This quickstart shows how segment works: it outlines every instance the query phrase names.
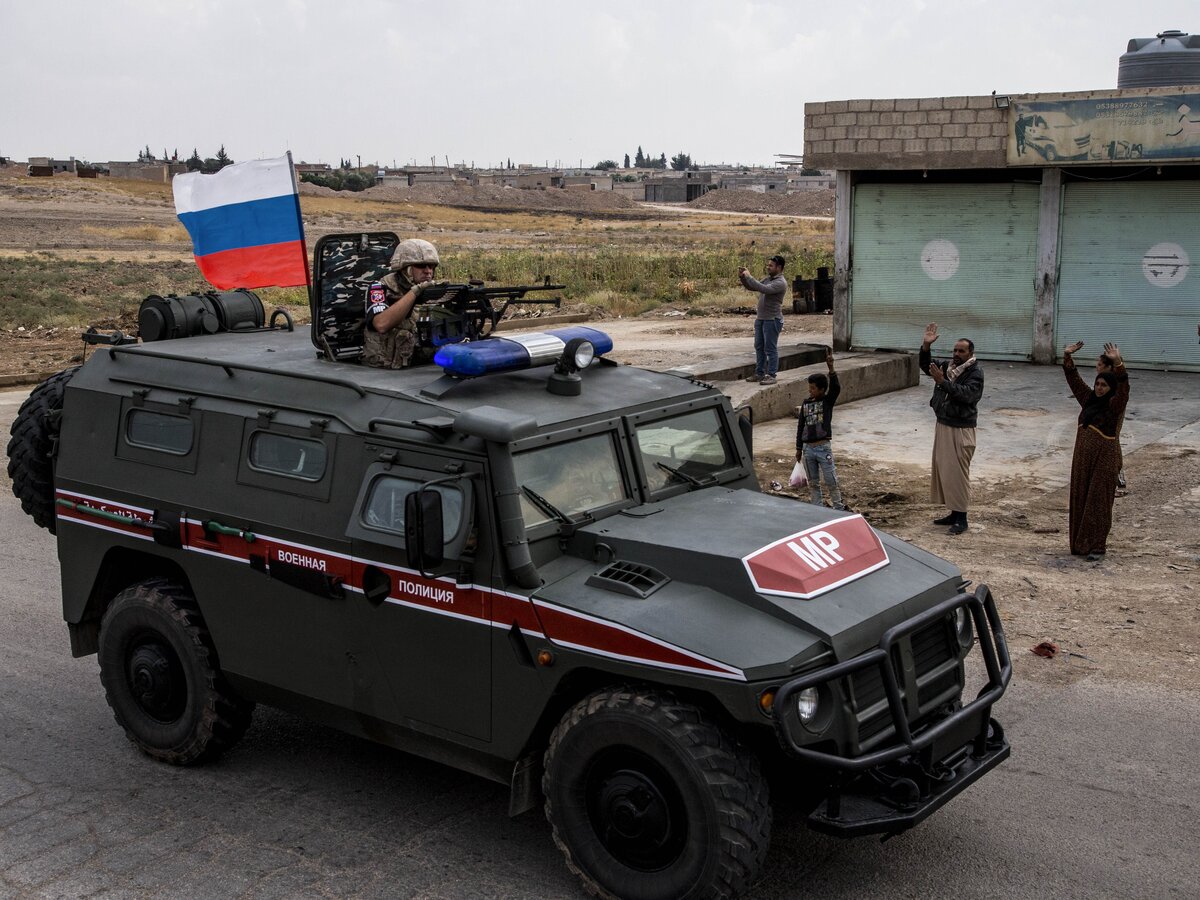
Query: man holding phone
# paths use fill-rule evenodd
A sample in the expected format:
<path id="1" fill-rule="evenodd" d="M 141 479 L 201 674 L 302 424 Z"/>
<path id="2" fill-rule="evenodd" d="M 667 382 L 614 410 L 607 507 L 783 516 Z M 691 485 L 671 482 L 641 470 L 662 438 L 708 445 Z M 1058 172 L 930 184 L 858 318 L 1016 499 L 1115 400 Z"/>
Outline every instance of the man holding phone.
<path id="1" fill-rule="evenodd" d="M 755 335 L 756 371 L 754 376 L 746 379 L 764 385 L 775 384 L 778 365 L 778 339 L 783 327 L 782 305 L 788 286 L 782 275 L 786 260 L 778 254 L 768 260 L 766 266 L 767 277 L 761 282 L 753 278 L 745 266 L 738 268 L 738 278 L 745 289 L 759 293 L 755 325 Z"/>

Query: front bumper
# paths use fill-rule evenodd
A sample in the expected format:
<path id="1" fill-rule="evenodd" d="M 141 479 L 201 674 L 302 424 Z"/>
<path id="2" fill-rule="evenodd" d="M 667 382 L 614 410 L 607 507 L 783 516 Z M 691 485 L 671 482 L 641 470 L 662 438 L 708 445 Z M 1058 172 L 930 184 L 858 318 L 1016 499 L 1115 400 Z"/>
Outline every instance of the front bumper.
<path id="1" fill-rule="evenodd" d="M 973 594 L 961 593 L 887 630 L 875 649 L 839 664 L 799 676 L 781 686 L 775 697 L 776 710 L 790 709 L 790 701 L 799 691 L 877 668 L 885 693 L 893 739 L 877 749 L 851 756 L 801 745 L 787 726 L 778 729 L 786 748 L 796 757 L 834 772 L 834 787 L 822 806 L 810 816 L 810 824 L 818 830 L 848 836 L 871 833 L 895 833 L 909 829 L 1010 755 L 1010 748 L 999 725 L 989 714 L 1011 680 L 1012 668 L 1001 622 L 988 587 L 981 585 Z M 943 619 L 962 606 L 970 611 L 988 679 L 973 701 L 944 715 L 923 719 L 915 729 L 909 719 L 916 713 L 911 687 L 902 688 L 906 673 L 898 670 L 900 655 L 895 652 L 900 641 Z"/>

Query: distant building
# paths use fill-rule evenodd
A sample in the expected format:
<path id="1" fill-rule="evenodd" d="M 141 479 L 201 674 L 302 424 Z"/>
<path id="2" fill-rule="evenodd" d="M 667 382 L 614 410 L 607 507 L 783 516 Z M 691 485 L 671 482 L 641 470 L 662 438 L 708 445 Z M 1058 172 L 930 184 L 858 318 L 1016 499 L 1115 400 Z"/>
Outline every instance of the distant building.
<path id="1" fill-rule="evenodd" d="M 28 161 L 28 165 L 34 167 L 50 167 L 54 173 L 67 172 L 74 172 L 75 168 L 75 158 L 71 157 L 65 160 L 46 157 L 30 157 Z"/>
<path id="2" fill-rule="evenodd" d="M 123 179 L 140 180 L 158 183 L 169 183 L 175 174 L 181 174 L 187 172 L 187 165 L 183 162 L 136 162 L 110 161 L 107 166 L 110 177 Z"/>
<path id="3" fill-rule="evenodd" d="M 664 173 L 659 169 L 660 174 L 648 178 L 643 182 L 646 202 L 669 203 L 684 203 L 697 199 L 717 186 L 713 181 L 713 172 L 689 171 Z"/>

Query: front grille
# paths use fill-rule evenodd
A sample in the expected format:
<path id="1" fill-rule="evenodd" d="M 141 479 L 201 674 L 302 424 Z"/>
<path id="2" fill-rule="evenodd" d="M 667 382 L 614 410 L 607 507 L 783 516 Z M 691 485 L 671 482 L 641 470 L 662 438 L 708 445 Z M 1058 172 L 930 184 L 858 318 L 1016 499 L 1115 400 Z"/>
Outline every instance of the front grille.
<path id="1" fill-rule="evenodd" d="M 910 724 L 916 724 L 935 705 L 943 703 L 947 692 L 956 692 L 960 685 L 959 667 L 953 635 L 948 622 L 940 620 L 897 642 L 891 655 L 893 667 L 897 673 L 901 695 L 908 711 Z M 852 674 L 849 679 L 850 696 L 857 723 L 857 740 L 860 750 L 879 744 L 894 731 L 891 712 L 887 703 L 883 677 L 878 666 L 870 666 Z M 918 709 L 915 716 L 908 701 L 910 686 L 903 674 L 909 659 L 914 669 Z"/>

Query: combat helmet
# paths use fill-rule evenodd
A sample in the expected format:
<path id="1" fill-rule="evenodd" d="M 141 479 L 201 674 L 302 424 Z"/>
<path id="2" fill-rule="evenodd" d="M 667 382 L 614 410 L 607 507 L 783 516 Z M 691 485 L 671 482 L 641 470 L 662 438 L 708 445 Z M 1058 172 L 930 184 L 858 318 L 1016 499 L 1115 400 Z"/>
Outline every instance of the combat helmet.
<path id="1" fill-rule="evenodd" d="M 439 265 L 440 261 L 437 250 L 432 243 L 422 239 L 407 239 L 398 244 L 390 262 L 390 270 L 404 272 L 410 265 L 421 264 Z"/>

